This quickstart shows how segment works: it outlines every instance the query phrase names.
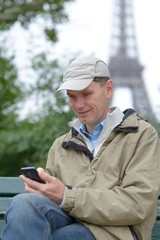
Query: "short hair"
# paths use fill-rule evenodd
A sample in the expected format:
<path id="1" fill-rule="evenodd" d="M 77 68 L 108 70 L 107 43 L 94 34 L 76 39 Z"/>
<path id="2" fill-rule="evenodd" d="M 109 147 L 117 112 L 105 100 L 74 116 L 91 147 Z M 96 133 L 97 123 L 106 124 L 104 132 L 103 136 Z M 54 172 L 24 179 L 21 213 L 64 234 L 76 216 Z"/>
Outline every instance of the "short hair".
<path id="1" fill-rule="evenodd" d="M 108 77 L 96 77 L 92 80 L 99 83 L 101 83 L 99 84 L 103 87 L 105 84 L 110 78 Z"/>

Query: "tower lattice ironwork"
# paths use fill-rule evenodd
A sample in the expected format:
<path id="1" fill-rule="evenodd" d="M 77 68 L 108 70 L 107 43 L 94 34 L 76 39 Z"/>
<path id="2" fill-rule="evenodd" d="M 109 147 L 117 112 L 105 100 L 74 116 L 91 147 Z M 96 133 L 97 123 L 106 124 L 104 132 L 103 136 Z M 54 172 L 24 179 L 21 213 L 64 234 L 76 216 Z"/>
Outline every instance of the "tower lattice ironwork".
<path id="1" fill-rule="evenodd" d="M 143 67 L 139 62 L 134 24 L 132 0 L 115 0 L 114 11 L 114 15 L 113 28 L 111 42 L 111 55 L 109 61 L 109 66 L 111 74 L 111 78 L 113 79 L 114 87 L 115 88 L 125 87 L 130 88 L 132 95 L 133 106 L 136 111 L 142 116 L 146 116 L 151 113 L 152 113 L 152 109 L 146 89 L 142 75 Z"/>

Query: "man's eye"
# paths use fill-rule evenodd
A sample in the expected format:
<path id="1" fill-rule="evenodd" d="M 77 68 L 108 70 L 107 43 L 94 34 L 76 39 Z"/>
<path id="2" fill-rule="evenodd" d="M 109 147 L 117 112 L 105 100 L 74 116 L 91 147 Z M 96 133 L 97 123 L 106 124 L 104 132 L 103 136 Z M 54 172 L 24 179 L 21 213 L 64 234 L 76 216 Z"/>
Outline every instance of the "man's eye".
<path id="1" fill-rule="evenodd" d="M 84 96 L 89 96 L 91 94 L 89 93 L 84 93 Z"/>
<path id="2" fill-rule="evenodd" d="M 69 95 L 70 100 L 71 99 L 74 99 L 76 97 L 72 95 Z"/>

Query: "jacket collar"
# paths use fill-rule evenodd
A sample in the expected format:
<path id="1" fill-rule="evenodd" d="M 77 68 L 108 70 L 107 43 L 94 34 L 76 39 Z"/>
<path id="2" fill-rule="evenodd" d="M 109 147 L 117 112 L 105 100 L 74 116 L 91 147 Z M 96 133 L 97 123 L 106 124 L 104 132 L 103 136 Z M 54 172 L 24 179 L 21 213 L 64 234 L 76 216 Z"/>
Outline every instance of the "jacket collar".
<path id="1" fill-rule="evenodd" d="M 138 119 L 140 119 L 139 115 L 138 117 L 135 110 L 133 109 L 129 109 L 131 108 L 127 109 L 123 112 L 124 114 L 124 116 L 121 123 L 115 127 L 115 131 L 116 130 L 127 132 L 137 132 L 138 130 Z"/>
<path id="2" fill-rule="evenodd" d="M 122 121 L 113 129 L 115 130 L 127 132 L 137 132 L 138 130 L 138 119 L 140 119 L 140 117 L 138 117 L 135 110 L 130 108 L 128 109 L 126 109 L 123 113 L 124 115 Z M 76 128 L 72 127 L 72 137 L 74 137 L 78 135 L 78 130 L 77 132 Z M 80 123 L 79 119 L 76 119 L 75 122 L 77 126 L 78 127 Z"/>
<path id="3" fill-rule="evenodd" d="M 115 133 L 114 131 L 128 132 L 137 132 L 138 130 L 138 119 L 135 110 L 131 109 L 128 109 L 124 111 L 124 116 L 121 123 L 115 127 L 113 131 L 108 139 L 109 142 L 113 137 Z M 92 153 L 87 147 L 82 137 L 77 130 L 73 127 L 72 126 L 71 136 L 70 140 L 62 143 L 62 147 L 65 148 L 71 147 L 78 151 L 81 151 L 88 155 L 90 162 L 93 158 L 93 154 Z M 74 137 L 74 142 L 73 140 Z M 80 143 L 81 141 L 81 145 Z"/>

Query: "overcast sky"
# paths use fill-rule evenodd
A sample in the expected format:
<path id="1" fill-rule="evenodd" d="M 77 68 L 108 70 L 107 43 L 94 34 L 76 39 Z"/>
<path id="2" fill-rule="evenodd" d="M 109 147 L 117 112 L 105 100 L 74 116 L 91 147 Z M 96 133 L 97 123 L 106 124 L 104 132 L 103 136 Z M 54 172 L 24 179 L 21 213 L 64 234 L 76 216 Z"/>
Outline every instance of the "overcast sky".
<path id="1" fill-rule="evenodd" d="M 69 22 L 63 24 L 58 27 L 59 33 L 59 41 L 50 51 L 53 56 L 63 60 L 65 58 L 69 58 L 73 57 L 73 54 L 78 56 L 87 55 L 94 55 L 102 59 L 107 63 L 109 59 L 110 55 L 111 38 L 113 18 L 113 8 L 116 0 L 77 0 L 67 4 L 66 12 L 69 16 Z M 131 0 L 133 4 L 134 16 L 138 50 L 140 62 L 145 68 L 143 75 L 149 96 L 153 107 L 156 113 L 160 115 L 160 91 L 158 91 L 158 86 L 160 89 L 160 56 L 160 29 L 159 25 L 160 21 L 160 0 Z M 46 45 L 40 29 L 33 25 L 30 30 L 30 33 L 24 31 L 20 31 L 18 26 L 12 31 L 11 36 L 12 40 L 17 39 L 12 46 L 17 51 L 17 61 L 20 66 L 22 75 L 25 80 L 23 66 L 27 61 L 26 49 L 30 49 L 32 51 L 38 51 L 46 47 Z"/>

